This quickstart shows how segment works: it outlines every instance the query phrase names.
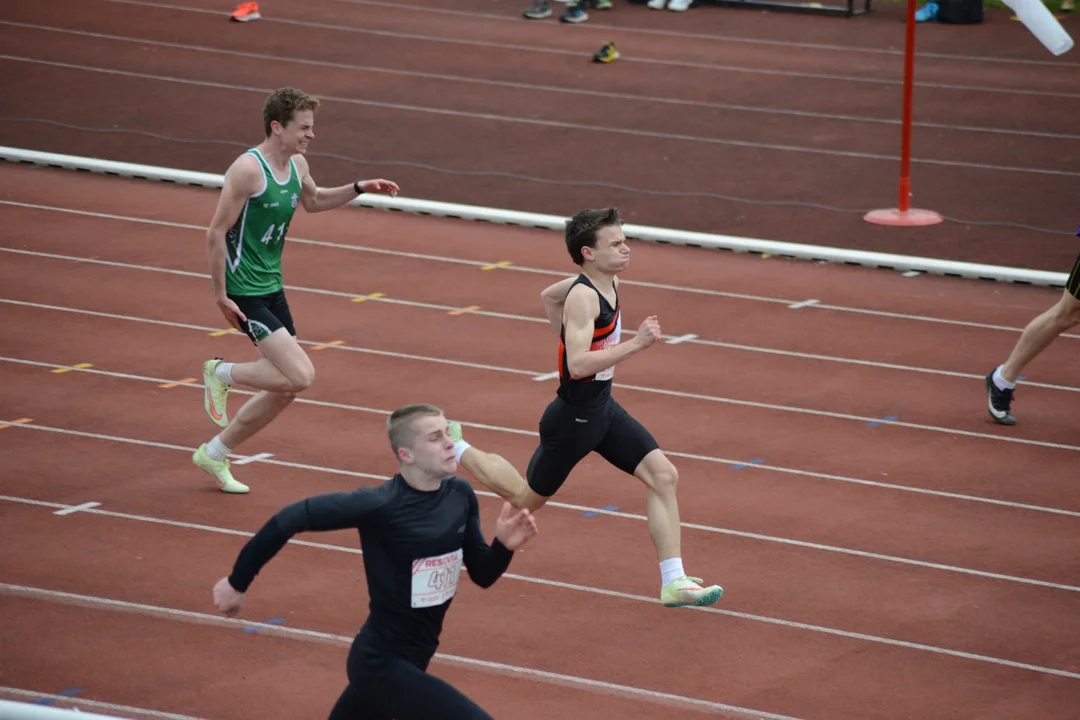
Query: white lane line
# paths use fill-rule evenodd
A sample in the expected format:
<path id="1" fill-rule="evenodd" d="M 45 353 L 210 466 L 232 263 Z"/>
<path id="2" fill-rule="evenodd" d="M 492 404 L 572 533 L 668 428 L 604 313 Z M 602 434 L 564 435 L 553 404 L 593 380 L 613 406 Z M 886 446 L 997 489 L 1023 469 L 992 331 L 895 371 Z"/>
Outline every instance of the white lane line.
<path id="1" fill-rule="evenodd" d="M 615 383 L 613 387 L 647 393 L 715 403 L 854 421 L 861 424 L 880 422 L 880 417 L 872 417 L 771 403 L 767 403 L 643 386 Z M 900 427 L 943 434 L 969 437 L 992 441 L 1073 451 L 1080 451 L 1080 446 L 957 429 L 896 420 L 888 423 L 888 427 Z M 330 346 L 332 350 L 355 352 L 497 372 L 535 377 L 541 373 L 537 371 L 452 360 L 442 357 L 433 357 L 339 344 Z M 71 308 L 4 298 L 0 298 L 0 303 L 105 318 L 212 332 L 222 332 L 219 328 Z M 322 346 L 326 343 L 302 339 L 297 341 L 300 345 Z"/>
<path id="2" fill-rule="evenodd" d="M 259 627 L 261 632 L 298 640 L 329 641 L 346 646 L 352 645 L 354 637 L 280 625 L 274 625 L 192 611 L 88 595 L 4 583 L 0 585 L 0 590 L 9 594 L 46 600 L 141 614 L 226 627 Z M 569 685 L 593 691 L 598 690 L 632 698 L 714 712 L 740 713 L 749 718 L 759 718 L 763 720 L 799 720 L 795 718 L 691 697 L 677 695 L 520 666 L 437 652 L 435 658 L 444 662 L 516 675 L 533 679 Z"/>
<path id="3" fill-rule="evenodd" d="M 269 458 L 274 455 L 271 453 L 264 452 L 254 455 L 240 458 L 231 461 L 231 464 L 236 465 L 244 465 Z"/>
<path id="4" fill-rule="evenodd" d="M 1019 333 L 1023 331 L 1022 327 L 1008 326 L 863 308 L 818 303 L 810 307 L 835 311 L 910 320 Z M 480 267 L 491 264 L 486 261 L 476 261 L 459 258 L 349 244 L 290 237 L 288 242 L 345 250 Z M 0 204 L 140 224 L 144 224 L 206 232 L 206 226 L 184 223 L 89 211 L 79 209 L 6 200 L 0 200 Z M 638 280 L 624 280 L 620 285 L 646 287 L 660 290 L 758 302 L 789 305 L 795 301 L 788 299 Z M 568 272 L 516 265 L 510 265 L 502 269 L 509 271 L 543 275 L 553 277 L 568 277 Z M 1080 334 L 1063 333 L 1059 338 L 1080 339 Z M 526 318 L 545 323 L 550 322 L 545 318 Z M 17 251 L 11 248 L 0 248 L 9 251 Z"/>
<path id="5" fill-rule="evenodd" d="M 364 107 L 393 110 L 403 114 L 457 118 L 488 123 L 540 127 L 579 133 L 592 133 L 675 142 L 690 146 L 699 145 L 710 148 L 724 146 L 784 153 L 794 153 L 866 161 L 895 162 L 900 159 L 897 155 L 726 138 L 707 135 L 693 135 L 603 124 L 591 124 L 489 112 L 477 112 L 404 103 L 389 102 L 352 96 L 319 94 L 323 100 Z M 18 55 L 2 54 L 0 59 L 23 64 L 61 68 L 83 73 L 120 77 L 255 94 L 265 96 L 272 88 L 196 79 L 109 68 L 80 63 L 53 61 Z M 912 156 L 911 163 L 972 170 L 1067 177 L 1080 177 L 1080 172 L 1031 166 L 1017 166 Z M 326 25 L 330 29 L 341 30 L 341 26 Z"/>
<path id="6" fill-rule="evenodd" d="M 704 612 L 774 625 L 792 629 L 802 630 L 895 647 L 900 647 L 1027 670 L 1080 679 L 1080 673 L 1039 666 L 1010 660 L 867 634 L 724 609 L 716 606 L 684 608 L 693 611 Z M 594 587 L 507 573 L 502 577 L 545 586 L 657 605 L 661 602 L 656 598 Z M 0 589 L 18 593 L 21 586 L 0 583 Z M 289 630 L 286 626 L 259 624 L 260 628 L 266 629 Z M 124 519 L 138 519 L 152 523 L 158 521 L 153 517 L 129 516 Z M 327 545 L 324 549 L 360 552 L 354 549 Z M 252 536 L 253 532 L 225 531 L 231 534 Z M 112 515 L 103 511 L 88 511 L 92 514 Z M 250 625 L 248 621 L 236 620 L 239 624 Z M 110 603 L 123 601 L 106 601 Z M 9 500 L 5 496 L 1 500 Z"/>
<path id="7" fill-rule="evenodd" d="M 706 40 L 711 43 L 726 42 L 787 48 L 798 48 L 860 54 L 876 54 L 890 56 L 903 56 L 905 51 L 894 48 L 854 46 L 735 36 L 709 33 L 695 33 L 682 28 L 671 30 L 604 24 L 598 21 L 594 27 L 632 34 L 664 36 L 685 40 L 689 38 Z M 516 18 L 507 14 L 465 11 L 408 4 L 394 0 L 390 2 L 375 0 L 332 0 L 352 4 L 392 8 L 399 11 L 414 11 L 427 14 L 437 14 L 506 22 L 517 22 Z M 920 55 L 957 61 L 964 60 L 978 62 L 1026 64 L 1060 68 L 1067 67 L 1080 67 L 1080 63 L 1060 63 L 1053 60 L 1039 60 L 1003 57 L 981 56 L 926 52 Z"/>
<path id="8" fill-rule="evenodd" d="M 945 491 L 936 490 L 793 468 L 757 463 L 751 467 L 803 477 L 843 482 L 865 486 L 981 503 L 1010 508 L 1076 517 L 1080 517 L 1080 511 L 1076 511 Z M 391 409 L 370 407 L 318 400 L 302 396 L 293 401 L 301 404 L 387 416 L 391 414 Z M 75 368 L 71 371 L 148 383 L 159 384 L 165 381 L 159 378 L 94 368 Z M 705 455 L 666 450 L 668 456 L 731 466 L 742 464 L 744 461 Z M 465 427 L 532 437 L 539 437 L 536 431 L 463 421 Z M 53 369 L 69 366 L 30 360 L 0 356 L 1 362 Z M 202 392 L 204 388 L 200 382 L 188 383 L 173 381 L 173 385 L 190 388 Z M 233 388 L 230 394 L 253 396 L 256 392 Z M 550 379 L 542 376 L 534 379 Z M 238 464 L 241 460 L 232 461 Z"/>
<path id="9" fill-rule="evenodd" d="M 87 510 L 102 505 L 98 502 L 88 502 L 80 505 L 68 507 L 57 511 L 53 514 L 61 516 Z"/>
<path id="10" fill-rule="evenodd" d="M 815 299 L 810 299 L 798 302 L 788 305 L 788 309 L 798 309 L 808 307 L 815 305 L 819 303 L 819 301 Z"/>
<path id="11" fill-rule="evenodd" d="M 517 51 L 561 55 L 576 55 L 575 51 L 543 45 L 525 45 L 452 37 L 425 35 L 386 30 L 378 30 L 356 26 L 279 17 L 267 18 L 267 22 L 329 30 L 340 33 L 371 35 L 397 38 L 408 41 L 495 48 Z M 789 70 L 749 67 L 741 65 L 725 65 L 659 58 L 629 57 L 627 61 L 668 67 L 693 68 L 722 71 L 728 73 L 748 73 L 844 82 L 895 85 L 902 85 L 902 79 L 816 73 Z M 1079 93 L 1067 93 L 1043 90 L 961 85 L 921 81 L 914 84 L 918 87 L 1014 94 L 1025 94 L 1054 97 L 1080 97 Z M 143 0 L 106 0 L 115 3 L 168 9 L 205 14 L 213 14 L 214 10 Z M 335 98 L 323 95 L 329 99 L 348 102 L 349 98 Z"/>
<path id="12" fill-rule="evenodd" d="M 676 336 L 661 336 L 667 344 L 685 343 L 764 354 L 846 364 L 885 369 L 969 379 L 983 381 L 983 374 L 952 371 L 882 362 L 847 358 L 704 339 L 695 334 Z M 196 272 L 83 257 L 12 248 L 0 247 L 0 251 L 28 256 L 99 265 L 203 279 L 208 279 L 208 275 Z M 286 290 L 336 297 L 398 305 L 450 312 L 460 310 L 452 306 L 388 297 L 382 294 L 361 296 L 346 292 L 300 286 L 286 285 Z M 547 325 L 550 321 L 546 318 L 535 317 L 489 310 L 478 309 L 469 312 L 474 315 Z M 1035 387 L 1073 392 L 1080 392 L 1080 387 L 1043 383 L 1025 380 L 1024 387 Z M 549 373 L 537 380 L 558 377 L 557 373 Z M 637 333 L 632 329 L 624 329 L 623 333 L 631 336 Z"/>
<path id="13" fill-rule="evenodd" d="M 985 578 L 989 579 L 1080 593 L 1080 586 L 1059 583 L 955 566 L 951 565 L 800 540 L 765 534 L 691 523 L 679 523 L 683 527 L 721 535 L 725 535 L 881 561 Z M 126 437 L 86 432 L 31 423 L 12 425 L 21 429 L 47 432 L 84 438 L 181 451 L 191 454 L 196 448 L 166 444 Z M 364 477 L 383 481 L 387 477 L 322 466 L 289 462 L 268 458 L 264 463 L 324 473 Z M 546 505 L 579 512 L 594 512 L 615 517 L 647 522 L 647 516 L 638 514 L 594 508 L 552 501 Z M 494 493 L 486 491 L 476 491 L 477 495 L 495 497 Z M 103 512 L 92 509 L 83 512 Z M 12 499 L 1 495 L 0 499 Z"/>
<path id="14" fill-rule="evenodd" d="M 785 350 L 699 338 L 695 333 L 677 337 L 663 336 L 668 344 L 685 343 L 757 353 L 869 367 L 977 380 L 983 380 L 984 374 L 951 371 L 938 369 Z M 195 272 L 75 256 L 12 248 L 0 247 L 0 251 L 28 256 L 115 267 L 187 277 L 207 279 L 207 275 Z M 450 312 L 457 309 L 449 306 L 382 296 L 358 296 L 353 293 L 290 285 L 285 288 L 291 292 L 302 292 L 355 300 L 359 297 L 369 301 Z M 488 310 L 473 310 L 470 314 L 488 317 L 548 325 L 549 319 Z M 1025 381 L 1025 386 L 1073 392 L 1080 392 L 1080 387 Z M 626 329 L 623 334 L 636 335 L 636 330 Z"/>
<path id="15" fill-rule="evenodd" d="M 876 117 L 846 114 L 816 112 L 803 110 L 695 100 L 674 97 L 615 92 L 557 85 L 548 85 L 446 74 L 293 57 L 288 60 L 298 65 L 333 68 L 385 75 L 494 87 L 501 87 L 547 93 L 704 109 L 725 110 L 762 115 L 772 115 L 880 125 L 898 125 L 901 121 L 893 117 Z M 111 34 L 11 21 L 0 21 L 0 25 L 82 37 L 87 37 L 195 52 L 253 59 L 281 61 L 286 58 L 279 54 L 269 54 Z M 946 123 L 914 122 L 912 126 L 956 131 L 1071 140 L 1080 139 L 1080 135 L 1066 133 L 984 126 L 959 125 Z M 625 28 L 621 31 L 636 32 L 651 32 L 646 30 Z M 1006 62 L 1005 59 L 985 58 L 986 61 Z M 1020 63 L 1040 61 L 1013 60 Z M 506 16 L 492 16 L 507 21 Z"/>

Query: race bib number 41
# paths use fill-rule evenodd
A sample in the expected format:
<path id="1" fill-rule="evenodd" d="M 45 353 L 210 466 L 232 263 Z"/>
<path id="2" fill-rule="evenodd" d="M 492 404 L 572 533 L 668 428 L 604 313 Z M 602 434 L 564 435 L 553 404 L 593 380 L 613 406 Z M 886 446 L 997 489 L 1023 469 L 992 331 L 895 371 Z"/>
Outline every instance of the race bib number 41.
<path id="1" fill-rule="evenodd" d="M 444 603 L 454 597 L 462 567 L 463 550 L 458 550 L 439 556 L 414 560 L 412 570 L 411 604 L 412 608 L 429 607 Z"/>

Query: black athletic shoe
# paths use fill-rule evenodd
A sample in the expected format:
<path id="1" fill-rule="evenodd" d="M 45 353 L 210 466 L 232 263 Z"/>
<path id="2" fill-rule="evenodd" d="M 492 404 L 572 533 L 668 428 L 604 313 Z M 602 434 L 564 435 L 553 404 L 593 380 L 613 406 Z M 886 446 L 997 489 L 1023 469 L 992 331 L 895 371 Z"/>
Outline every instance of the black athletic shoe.
<path id="1" fill-rule="evenodd" d="M 984 378 L 988 393 L 988 411 L 991 417 L 996 423 L 1006 425 L 1016 425 L 1016 419 L 1010 410 L 1014 391 L 1010 389 L 1003 390 L 998 388 L 993 379 L 994 370 Z"/>

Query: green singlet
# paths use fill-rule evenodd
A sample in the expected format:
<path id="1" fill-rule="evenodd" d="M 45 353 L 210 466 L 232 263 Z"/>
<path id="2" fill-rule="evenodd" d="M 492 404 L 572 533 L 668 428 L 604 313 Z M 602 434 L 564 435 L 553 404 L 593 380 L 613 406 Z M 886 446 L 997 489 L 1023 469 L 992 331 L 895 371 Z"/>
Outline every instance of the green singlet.
<path id="1" fill-rule="evenodd" d="M 228 295 L 253 296 L 272 294 L 283 288 L 281 258 L 286 234 L 299 200 L 302 188 L 299 175 L 293 160 L 289 161 L 290 174 L 285 183 L 278 182 L 265 159 L 256 148 L 247 152 L 257 158 L 263 171 L 264 187 L 260 194 L 251 197 L 247 200 L 239 217 L 226 236 L 227 259 L 226 276 L 226 291 Z"/>

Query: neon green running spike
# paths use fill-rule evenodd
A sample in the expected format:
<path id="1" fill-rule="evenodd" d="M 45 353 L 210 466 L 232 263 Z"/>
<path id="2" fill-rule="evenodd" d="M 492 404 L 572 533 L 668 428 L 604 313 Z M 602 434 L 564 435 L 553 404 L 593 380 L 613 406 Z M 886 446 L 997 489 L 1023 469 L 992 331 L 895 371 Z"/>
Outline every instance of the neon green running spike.
<path id="1" fill-rule="evenodd" d="M 234 494 L 243 494 L 249 492 L 249 487 L 235 480 L 232 476 L 228 459 L 221 461 L 217 461 L 209 457 L 206 451 L 206 446 L 204 442 L 193 454 L 192 461 L 199 468 L 213 477 L 221 491 Z"/>
<path id="2" fill-rule="evenodd" d="M 661 593 L 661 601 L 666 607 L 700 606 L 712 605 L 719 600 L 723 593 L 723 589 L 717 585 L 706 587 L 701 586 L 702 579 L 685 576 L 681 576 L 662 588 Z"/>

